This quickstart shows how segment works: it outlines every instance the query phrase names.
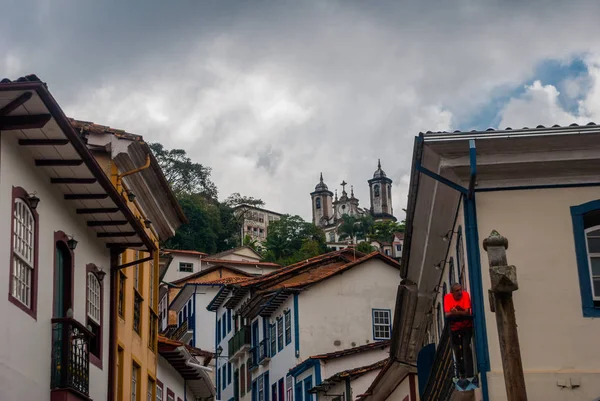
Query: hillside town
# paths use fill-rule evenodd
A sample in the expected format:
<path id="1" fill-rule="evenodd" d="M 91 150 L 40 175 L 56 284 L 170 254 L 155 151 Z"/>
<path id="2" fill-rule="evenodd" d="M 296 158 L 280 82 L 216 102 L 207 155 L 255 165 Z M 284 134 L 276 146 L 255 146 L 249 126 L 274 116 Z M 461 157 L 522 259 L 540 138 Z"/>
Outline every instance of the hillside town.
<path id="1" fill-rule="evenodd" d="M 5 78 L 0 85 L 2 203 L 10 240 L 4 250 L 10 292 L 1 309 L 8 320 L 2 357 L 2 399 L 86 400 L 320 401 L 447 400 L 502 400 L 511 392 L 526 391 L 534 399 L 587 399 L 600 393 L 600 383 L 594 370 L 600 285 L 596 264 L 600 207 L 597 166 L 600 161 L 600 130 L 596 124 L 462 132 L 426 132 L 415 136 L 406 218 L 384 241 L 373 239 L 375 231 L 344 232 L 344 219 L 367 216 L 396 224 L 390 205 L 391 187 L 379 163 L 371 184 L 371 209 L 360 209 L 353 192 L 333 195 L 321 177 L 311 197 L 314 228 L 325 229 L 326 251 L 285 266 L 265 259 L 265 249 L 251 241 L 253 236 L 267 245 L 288 215 L 249 205 L 236 206 L 234 214 L 241 215 L 239 245 L 215 254 L 161 246 L 189 221 L 152 150 L 142 136 L 67 117 L 44 83 L 34 74 L 12 81 Z M 562 318 L 540 313 L 541 306 L 551 306 Z M 549 300 L 548 288 L 561 289 Z"/>

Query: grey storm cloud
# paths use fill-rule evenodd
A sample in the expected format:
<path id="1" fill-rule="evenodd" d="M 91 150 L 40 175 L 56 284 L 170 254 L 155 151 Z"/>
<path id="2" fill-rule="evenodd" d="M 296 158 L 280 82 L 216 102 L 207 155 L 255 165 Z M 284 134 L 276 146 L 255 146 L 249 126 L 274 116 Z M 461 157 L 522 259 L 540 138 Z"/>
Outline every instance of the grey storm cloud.
<path id="1" fill-rule="evenodd" d="M 567 60 L 582 54 L 600 54 L 598 16 L 600 2 L 486 1 L 478 0 L 401 2 L 321 1 L 66 1 L 11 1 L 5 3 L 0 21 L 0 72 L 11 78 L 34 72 L 46 82 L 69 116 L 128 130 L 171 148 L 184 148 L 193 159 L 213 168 L 213 177 L 223 198 L 234 192 L 261 198 L 274 210 L 310 217 L 309 195 L 322 172 L 331 190 L 344 180 L 353 185 L 363 207 L 368 199 L 368 183 L 380 157 L 386 174 L 394 180 L 394 208 L 399 218 L 405 205 L 413 139 L 422 130 L 471 129 L 462 125 L 500 88 L 518 86 L 531 79 L 535 66 L 546 59 Z M 569 89 L 577 92 L 576 82 Z"/>

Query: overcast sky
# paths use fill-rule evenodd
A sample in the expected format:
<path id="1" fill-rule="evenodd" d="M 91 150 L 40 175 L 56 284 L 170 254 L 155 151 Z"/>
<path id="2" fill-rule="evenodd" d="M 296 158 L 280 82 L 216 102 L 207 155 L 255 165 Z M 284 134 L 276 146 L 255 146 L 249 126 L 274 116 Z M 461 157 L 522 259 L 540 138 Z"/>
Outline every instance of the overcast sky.
<path id="1" fill-rule="evenodd" d="M 393 183 L 395 215 L 403 219 L 414 136 L 423 131 L 526 126 L 600 122 L 600 1 L 423 1 L 257 1 L 165 1 L 5 0 L 0 18 L 0 75 L 14 79 L 28 73 L 38 74 L 69 116 L 126 130 L 171 148 L 184 148 L 194 161 L 210 166 L 222 200 L 233 192 L 265 199 L 267 208 L 310 218 L 310 193 L 317 183 L 320 171 L 332 191 L 343 179 L 354 186 L 362 206 L 368 206 L 368 179 L 372 177 L 378 158 Z"/>

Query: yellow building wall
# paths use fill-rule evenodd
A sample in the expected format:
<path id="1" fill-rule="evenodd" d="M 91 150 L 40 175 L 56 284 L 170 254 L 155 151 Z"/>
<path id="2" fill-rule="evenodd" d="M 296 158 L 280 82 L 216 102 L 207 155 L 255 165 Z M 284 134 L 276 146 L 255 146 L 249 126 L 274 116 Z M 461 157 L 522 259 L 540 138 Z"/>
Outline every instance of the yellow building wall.
<path id="1" fill-rule="evenodd" d="M 132 391 L 132 370 L 134 362 L 139 368 L 137 384 L 137 400 L 146 400 L 148 392 L 148 383 L 151 382 L 151 389 L 154 399 L 155 391 L 157 360 L 157 340 L 158 280 L 159 273 L 158 252 L 155 252 L 154 260 L 138 264 L 138 289 L 135 288 L 136 265 L 122 269 L 117 276 L 117 286 L 114 290 L 117 297 L 116 303 L 117 311 L 110 311 L 117 314 L 117 344 L 111 344 L 115 349 L 115 365 L 114 369 L 116 390 L 115 395 L 118 401 L 131 401 Z M 110 177 L 112 183 L 122 195 L 130 209 L 139 220 L 143 222 L 146 218 L 134 202 L 129 202 L 126 195 L 126 189 L 118 180 L 119 171 L 107 156 L 97 155 L 96 159 L 103 169 Z M 149 257 L 150 253 L 129 249 L 121 254 L 119 264 L 123 264 Z M 134 318 L 134 302 L 136 290 L 142 299 L 140 310 L 140 333 L 133 330 Z M 120 282 L 123 278 L 123 315 L 118 314 Z M 158 237 L 152 229 L 145 228 L 146 232 L 154 242 L 156 251 L 159 249 Z M 150 344 L 150 321 L 152 314 L 155 318 L 153 330 L 153 344 Z M 151 285 L 149 284 L 153 276 L 153 297 L 150 296 Z"/>

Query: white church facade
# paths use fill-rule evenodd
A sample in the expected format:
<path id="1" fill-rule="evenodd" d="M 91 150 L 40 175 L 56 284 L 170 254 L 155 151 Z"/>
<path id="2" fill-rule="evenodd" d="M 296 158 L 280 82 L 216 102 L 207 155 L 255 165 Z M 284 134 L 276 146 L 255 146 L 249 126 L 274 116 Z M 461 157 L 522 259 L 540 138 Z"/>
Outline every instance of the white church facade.
<path id="1" fill-rule="evenodd" d="M 342 216 L 347 215 L 357 217 L 371 216 L 376 221 L 390 220 L 397 221 L 393 214 L 392 201 L 392 181 L 382 169 L 380 161 L 378 161 L 378 167 L 373 176 L 368 182 L 370 190 L 370 208 L 359 208 L 359 201 L 354 195 L 354 191 L 352 185 L 349 197 L 346 188 L 348 184 L 344 181 L 340 184 L 342 188 L 342 195 L 338 198 L 337 189 L 334 194 L 323 181 L 322 173 L 319 182 L 311 194 L 313 223 L 325 232 L 327 245 L 335 250 L 345 248 L 349 243 L 348 239 L 340 239 L 339 228 L 343 221 Z"/>

